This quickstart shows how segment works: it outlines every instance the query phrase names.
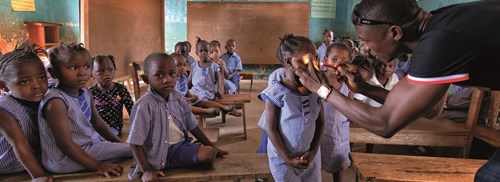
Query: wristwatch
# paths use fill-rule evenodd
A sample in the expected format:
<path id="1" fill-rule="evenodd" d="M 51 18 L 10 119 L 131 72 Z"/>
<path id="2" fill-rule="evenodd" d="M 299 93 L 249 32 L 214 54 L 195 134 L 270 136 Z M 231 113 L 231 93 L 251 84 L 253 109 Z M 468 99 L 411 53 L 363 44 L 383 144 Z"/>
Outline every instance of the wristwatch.
<path id="1" fill-rule="evenodd" d="M 322 86 L 318 89 L 317 94 L 321 99 L 326 100 L 330 94 L 332 90 L 330 87 L 324 84 L 322 85 L 320 85 Z"/>

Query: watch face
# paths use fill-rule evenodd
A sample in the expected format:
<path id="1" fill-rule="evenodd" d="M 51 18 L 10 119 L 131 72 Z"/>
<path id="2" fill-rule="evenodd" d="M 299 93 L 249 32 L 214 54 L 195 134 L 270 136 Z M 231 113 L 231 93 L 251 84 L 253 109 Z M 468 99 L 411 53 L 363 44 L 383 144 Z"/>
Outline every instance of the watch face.
<path id="1" fill-rule="evenodd" d="M 330 91 L 330 89 L 325 86 L 321 86 L 319 90 L 318 91 L 319 98 L 320 97 L 324 99 L 326 99 L 326 98 L 328 95 Z"/>

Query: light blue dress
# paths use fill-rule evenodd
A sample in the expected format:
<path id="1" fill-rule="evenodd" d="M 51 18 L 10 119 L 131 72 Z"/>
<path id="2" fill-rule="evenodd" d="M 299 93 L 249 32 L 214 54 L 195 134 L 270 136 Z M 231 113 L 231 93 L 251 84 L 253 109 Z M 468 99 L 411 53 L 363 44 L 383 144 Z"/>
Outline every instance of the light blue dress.
<path id="1" fill-rule="evenodd" d="M 283 143 L 290 156 L 300 156 L 309 150 L 312 141 L 314 137 L 316 126 L 316 121 L 319 116 L 322 104 L 319 98 L 316 94 L 301 95 L 292 91 L 279 82 L 277 82 L 268 86 L 258 97 L 264 101 L 269 101 L 281 109 L 279 124 L 279 133 L 282 137 Z M 289 182 L 298 181 L 321 181 L 321 153 L 319 150 L 307 169 L 297 169 L 287 165 L 284 160 L 280 157 L 277 151 L 270 140 L 268 140 L 268 155 L 271 172 L 275 181 L 285 181 Z"/>
<path id="2" fill-rule="evenodd" d="M 348 118 L 334 107 L 331 103 L 327 102 L 323 102 L 324 111 L 325 115 L 325 124 L 322 141 L 321 142 L 321 157 L 322 169 L 328 172 L 333 173 L 339 172 L 350 165 L 349 152 L 350 154 L 349 137 L 349 123 Z M 344 84 L 343 83 L 338 91 L 347 97 L 350 91 L 348 87 Z"/>
<path id="3" fill-rule="evenodd" d="M 189 91 L 193 94 L 197 95 L 200 100 L 212 100 L 215 98 L 215 94 L 218 90 L 217 85 L 216 72 L 219 71 L 220 67 L 217 63 L 213 62 L 207 67 L 206 68 L 202 68 L 199 66 L 199 62 L 194 62 L 192 65 L 192 87 Z"/>

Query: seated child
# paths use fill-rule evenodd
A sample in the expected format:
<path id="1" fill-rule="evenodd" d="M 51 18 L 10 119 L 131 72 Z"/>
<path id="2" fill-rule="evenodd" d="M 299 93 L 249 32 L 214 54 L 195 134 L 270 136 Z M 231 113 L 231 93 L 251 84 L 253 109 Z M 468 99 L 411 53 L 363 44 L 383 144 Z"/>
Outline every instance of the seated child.
<path id="1" fill-rule="evenodd" d="M 124 85 L 114 82 L 113 81 L 116 69 L 115 58 L 111 55 L 103 56 L 105 55 L 99 55 L 93 58 L 93 71 L 92 76 L 98 83 L 90 88 L 97 109 L 101 117 L 111 128 L 115 135 L 120 136 L 123 126 L 123 117 L 123 105 L 125 107 L 129 115 L 130 115 L 133 104 L 134 103 L 130 94 L 126 87 Z"/>
<path id="2" fill-rule="evenodd" d="M 33 180 L 38 180 L 42 181 L 53 180 L 51 175 L 44 170 L 39 160 L 41 155 L 40 150 L 40 142 L 38 133 L 37 116 L 39 103 L 45 94 L 48 88 L 47 76 L 42 61 L 37 57 L 37 53 L 46 53 L 43 49 L 37 48 L 25 41 L 21 46 L 16 46 L 14 50 L 0 57 L 0 87 L 6 94 L 0 96 L 0 135 L 0 174 L 7 174 L 20 172 L 25 170 L 29 173 Z"/>
<path id="3" fill-rule="evenodd" d="M 229 72 L 225 65 L 225 61 L 224 60 L 220 58 L 220 44 L 218 41 L 214 40 L 209 43 L 210 45 L 210 56 L 211 60 L 217 63 L 221 68 L 224 74 L 225 75 L 228 75 L 228 71 Z M 225 78 L 225 76 L 224 75 L 224 92 L 227 94 L 235 94 L 237 91 L 237 85 L 232 82 L 232 81 Z"/>
<path id="4" fill-rule="evenodd" d="M 237 55 L 235 51 L 236 49 L 236 42 L 234 39 L 230 39 L 226 41 L 225 49 L 228 51 L 221 56 L 221 57 L 225 64 L 226 70 L 225 75 L 226 79 L 230 80 L 234 85 L 238 88 L 240 77 L 239 73 L 243 70 L 241 58 Z"/>
<path id="5" fill-rule="evenodd" d="M 310 56 L 317 56 L 314 44 L 308 38 L 290 35 L 285 35 L 281 40 L 277 53 L 278 58 L 285 69 L 285 73 L 283 77 L 282 81 L 271 84 L 259 95 L 260 99 L 266 102 L 266 129 L 269 136 L 268 151 L 269 164 L 274 180 L 279 181 L 321 181 L 321 153 L 319 149 L 323 129 L 324 119 L 322 105 L 320 98 L 302 85 L 295 74 L 295 69 L 292 64 L 303 67 L 307 66 L 302 61 L 302 56 L 306 54 Z"/>
<path id="6" fill-rule="evenodd" d="M 466 121 L 471 100 L 472 96 L 472 91 L 474 90 L 470 87 L 464 87 L 453 84 L 451 84 L 450 87 L 449 92 L 444 109 L 438 117 L 439 118 L 444 118 L 452 120 L 458 123 L 463 123 Z"/>
<path id="7" fill-rule="evenodd" d="M 189 54 L 191 50 L 191 44 L 187 41 L 183 42 L 180 42 L 176 43 L 175 48 L 175 53 L 177 53 L 183 55 L 186 61 L 188 68 L 191 68 L 191 66 L 195 61 L 195 59 L 191 56 Z"/>
<path id="8" fill-rule="evenodd" d="M 342 181 L 343 177 L 343 171 L 349 166 L 351 162 L 349 158 L 350 149 L 349 140 L 349 121 L 347 117 L 339 111 L 329 102 L 323 102 L 323 107 L 326 112 L 325 115 L 325 124 L 322 141 L 321 142 L 321 159 L 322 169 L 332 174 L 334 182 Z M 351 62 L 351 51 L 349 47 L 343 43 L 339 42 L 334 42 L 328 46 L 325 62 L 326 62 L 332 65 L 336 62 L 340 61 L 343 62 Z M 352 98 L 352 94 L 346 84 L 339 82 L 335 73 L 335 69 L 327 68 L 326 77 L 334 90 L 335 89 L 346 96 Z"/>
<path id="9" fill-rule="evenodd" d="M 104 161 L 114 161 L 132 156 L 130 148 L 126 143 L 120 143 L 120 139 L 116 136 L 102 119 L 97 110 L 90 91 L 86 85 L 91 76 L 92 70 L 92 62 L 89 52 L 84 48 L 82 44 L 73 43 L 67 44 L 63 43 L 58 46 L 49 49 L 49 59 L 52 67 L 49 71 L 53 77 L 59 80 L 55 88 L 51 88 L 40 103 L 39 120 L 39 124 L 42 153 L 42 161 L 47 170 L 54 173 L 70 173 L 85 170 L 95 171 L 98 175 L 103 175 L 109 178 L 112 176 L 120 176 L 123 171 L 122 166 Z M 103 142 L 103 138 L 107 140 Z"/>
<path id="10" fill-rule="evenodd" d="M 216 96 L 219 98 L 223 97 L 219 92 L 218 80 L 223 80 L 223 78 L 219 78 L 217 73 L 221 67 L 216 63 L 211 61 L 209 56 L 210 46 L 208 42 L 204 40 L 199 40 L 196 45 L 196 53 L 199 57 L 200 61 L 193 63 L 191 73 L 188 79 L 188 85 L 192 85 L 191 89 L 188 91 L 192 94 L 197 96 L 199 100 L 214 100 Z M 219 107 L 222 111 L 227 112 L 231 115 L 238 117 L 242 114 L 232 105 L 227 106 L 220 104 L 218 106 L 208 105 L 197 105 L 204 108 L 213 107 Z"/>
<path id="11" fill-rule="evenodd" d="M 164 53 L 152 53 L 144 60 L 144 74 L 143 79 L 149 86 L 147 93 L 138 100 L 133 108 L 131 118 L 132 124 L 130 134 L 127 140 L 131 147 L 134 155 L 134 163 L 130 170 L 128 177 L 132 180 L 142 176 L 142 181 L 158 181 L 158 176 L 164 176 L 162 170 L 170 168 L 185 167 L 200 164 L 212 163 L 216 156 L 223 156 L 228 154 L 227 152 L 219 149 L 213 145 L 198 126 L 198 122 L 192 113 L 187 103 L 182 95 L 175 91 L 177 75 L 174 60 L 168 55 Z M 190 143 L 190 139 L 187 134 L 189 130 L 203 145 L 194 144 Z"/>

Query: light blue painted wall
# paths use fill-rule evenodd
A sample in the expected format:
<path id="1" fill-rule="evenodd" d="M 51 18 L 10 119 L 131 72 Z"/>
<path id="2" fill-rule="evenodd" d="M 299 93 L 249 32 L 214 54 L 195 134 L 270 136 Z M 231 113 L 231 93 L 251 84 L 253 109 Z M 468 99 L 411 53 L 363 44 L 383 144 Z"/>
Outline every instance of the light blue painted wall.
<path id="1" fill-rule="evenodd" d="M 79 0 L 35 0 L 36 12 L 14 12 L 11 7 L 11 0 L 0 0 L 0 48 L 3 52 L 12 50 L 16 42 L 27 39 L 27 28 L 23 22 L 26 21 L 32 21 L 53 22 L 62 24 L 60 35 L 62 39 L 68 42 L 80 41 L 79 16 Z"/>

